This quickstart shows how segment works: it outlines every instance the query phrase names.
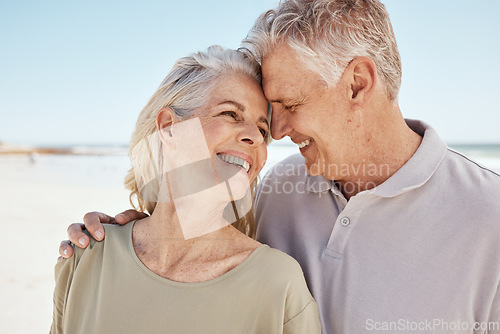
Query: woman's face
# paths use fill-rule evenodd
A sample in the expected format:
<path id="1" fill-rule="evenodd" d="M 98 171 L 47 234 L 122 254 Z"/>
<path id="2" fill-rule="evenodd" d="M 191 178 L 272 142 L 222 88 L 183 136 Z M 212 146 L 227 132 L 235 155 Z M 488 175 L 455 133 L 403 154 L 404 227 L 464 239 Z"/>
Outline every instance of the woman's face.
<path id="1" fill-rule="evenodd" d="M 269 124 L 267 118 L 268 103 L 263 93 L 261 86 L 248 76 L 241 74 L 231 74 L 219 78 L 214 89 L 205 105 L 194 112 L 194 116 L 199 117 L 208 148 L 212 159 L 220 159 L 225 163 L 240 168 L 246 172 L 250 182 L 254 180 L 264 165 L 267 158 L 267 149 L 264 139 L 269 130 Z"/>
<path id="2" fill-rule="evenodd" d="M 197 237 L 228 225 L 248 213 L 252 206 L 251 194 L 249 187 L 264 165 L 267 157 L 267 148 L 264 140 L 269 130 L 267 117 L 268 103 L 259 84 L 244 74 L 231 74 L 219 78 L 205 104 L 193 112 L 192 116 L 172 124 L 169 129 L 162 128 L 160 135 L 163 139 L 163 167 L 167 166 L 169 194 L 173 201 L 185 239 Z M 162 117 L 167 117 L 164 123 L 169 125 L 171 113 L 161 112 L 157 120 L 162 126 Z M 214 221 L 206 226 L 207 216 Z"/>

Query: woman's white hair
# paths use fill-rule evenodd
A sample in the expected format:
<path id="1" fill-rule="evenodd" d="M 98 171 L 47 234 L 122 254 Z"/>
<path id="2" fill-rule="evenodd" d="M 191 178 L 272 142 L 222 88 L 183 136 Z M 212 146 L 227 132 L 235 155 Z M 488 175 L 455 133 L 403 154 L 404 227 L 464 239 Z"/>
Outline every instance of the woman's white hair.
<path id="1" fill-rule="evenodd" d="M 261 75 L 260 64 L 246 54 L 240 51 L 228 49 L 216 45 L 208 48 L 206 52 L 198 52 L 178 60 L 139 115 L 130 143 L 129 154 L 132 161 L 132 167 L 128 172 L 125 178 L 125 187 L 131 191 L 130 201 L 134 208 L 143 211 L 153 212 L 159 199 L 163 175 L 161 143 L 157 129 L 156 119 L 160 111 L 166 107 L 171 108 L 179 120 L 185 119 L 193 116 L 193 112 L 205 104 L 219 79 L 225 75 L 242 74 L 254 79 L 260 86 L 261 82 Z M 134 196 L 137 200 L 138 206 L 133 203 Z"/>
<path id="2" fill-rule="evenodd" d="M 259 17 L 248 35 L 243 41 L 241 49 L 252 54 L 259 62 L 281 45 L 287 44 L 294 49 L 301 60 L 307 68 L 320 75 L 328 85 L 335 85 L 338 81 L 349 62 L 355 58 L 363 56 L 370 57 L 375 63 L 378 71 L 385 85 L 387 94 L 392 101 L 396 99 L 400 88 L 402 71 L 400 58 L 395 37 L 389 17 L 384 5 L 380 1 L 374 0 L 283 0 L 276 9 L 270 10 Z"/>

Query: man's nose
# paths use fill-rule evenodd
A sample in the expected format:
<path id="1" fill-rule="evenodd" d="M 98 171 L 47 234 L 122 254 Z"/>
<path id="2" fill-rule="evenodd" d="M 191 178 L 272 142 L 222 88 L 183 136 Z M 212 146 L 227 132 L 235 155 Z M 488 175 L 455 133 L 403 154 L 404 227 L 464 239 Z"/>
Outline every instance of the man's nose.
<path id="1" fill-rule="evenodd" d="M 273 108 L 271 120 L 271 134 L 273 139 L 277 140 L 281 139 L 286 136 L 291 128 L 288 117 L 288 112 L 282 109 L 277 108 Z"/>

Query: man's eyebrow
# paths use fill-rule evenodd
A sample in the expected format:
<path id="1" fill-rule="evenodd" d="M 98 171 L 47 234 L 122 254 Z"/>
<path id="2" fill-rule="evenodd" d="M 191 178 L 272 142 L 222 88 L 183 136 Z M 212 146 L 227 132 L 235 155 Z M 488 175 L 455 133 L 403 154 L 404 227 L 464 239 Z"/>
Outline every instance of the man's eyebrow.
<path id="1" fill-rule="evenodd" d="M 305 97 L 296 99 L 292 98 L 283 98 L 271 100 L 268 102 L 273 103 L 277 103 L 285 105 L 294 105 L 303 103 L 306 99 Z"/>
<path id="2" fill-rule="evenodd" d="M 266 117 L 261 117 L 260 119 L 259 117 L 258 123 L 265 123 L 268 128 L 270 128 L 270 125 Z"/>
<path id="3" fill-rule="evenodd" d="M 238 109 L 244 112 L 245 110 L 245 106 L 235 101 L 230 100 L 226 100 L 221 102 L 217 105 L 229 104 L 232 105 Z"/>

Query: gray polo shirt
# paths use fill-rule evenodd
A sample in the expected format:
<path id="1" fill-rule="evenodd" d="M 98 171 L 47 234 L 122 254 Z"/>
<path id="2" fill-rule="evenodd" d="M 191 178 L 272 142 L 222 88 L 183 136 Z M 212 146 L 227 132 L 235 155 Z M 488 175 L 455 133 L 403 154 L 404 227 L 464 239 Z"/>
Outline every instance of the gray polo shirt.
<path id="1" fill-rule="evenodd" d="M 401 332 L 438 333 L 473 333 L 500 333 L 500 176 L 447 147 L 434 130 L 422 122 L 407 120 L 408 125 L 424 139 L 412 158 L 388 180 L 376 188 L 358 194 L 347 201 L 331 180 L 306 175 L 303 158 L 299 155 L 292 156 L 273 167 L 259 185 L 256 201 L 257 239 L 291 255 L 301 264 L 309 287 L 318 304 L 324 333 L 343 333 L 347 334 Z"/>

